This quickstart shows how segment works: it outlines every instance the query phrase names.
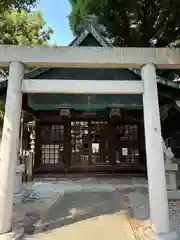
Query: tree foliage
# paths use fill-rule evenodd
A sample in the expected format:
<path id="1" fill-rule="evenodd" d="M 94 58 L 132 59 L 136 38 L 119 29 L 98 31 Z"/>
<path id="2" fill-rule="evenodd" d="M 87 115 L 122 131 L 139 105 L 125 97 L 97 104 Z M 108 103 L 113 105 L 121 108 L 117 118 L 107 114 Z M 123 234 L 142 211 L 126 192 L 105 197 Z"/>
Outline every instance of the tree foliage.
<path id="1" fill-rule="evenodd" d="M 69 0 L 71 4 L 72 8 L 72 10 L 69 16 L 70 27 L 75 34 L 77 26 L 85 19 L 88 14 L 95 13 L 93 12 L 97 9 L 95 7 L 93 8 L 92 6 L 95 1 L 91 0 Z M 97 2 L 99 2 L 98 0 Z"/>
<path id="2" fill-rule="evenodd" d="M 15 10 L 8 11 L 4 11 L 6 12 L 0 14 L 0 44 L 26 45 L 46 45 L 48 44 L 48 40 L 50 39 L 53 32 L 54 31 L 50 28 L 44 28 L 44 27 L 46 23 L 39 11 L 28 12 L 24 10 L 19 11 L 14 9 Z M 5 78 L 7 75 L 8 70 L 6 69 L 0 69 L 0 78 Z"/>
<path id="3" fill-rule="evenodd" d="M 49 40 L 53 32 L 52 28 L 44 28 L 46 23 L 41 14 L 37 11 L 31 11 L 38 1 L 36 0 L 0 0 L 0 44 L 33 45 L 37 45 L 48 44 L 48 40 Z M 4 112 L 4 104 L 0 102 L 0 128 L 3 124 Z M 0 69 L 0 78 L 4 80 L 7 76 L 8 69 Z"/>
<path id="4" fill-rule="evenodd" d="M 0 0 L 0 12 L 4 12 L 4 11 L 9 9 L 12 10 L 12 9 L 21 10 L 29 11 L 34 7 L 36 6 L 37 2 L 37 0 Z"/>
<path id="5" fill-rule="evenodd" d="M 138 47 L 150 47 L 174 46 L 178 46 L 180 42 L 180 16 L 179 12 L 180 6 L 180 0 L 98 0 L 69 0 L 72 6 L 72 10 L 69 17 L 71 27 L 74 33 L 78 24 L 80 24 L 88 14 L 94 14 L 99 17 L 99 21 L 105 26 L 105 34 L 111 39 L 114 44 L 119 46 Z"/>
<path id="6" fill-rule="evenodd" d="M 72 6 L 72 10 L 69 16 L 69 20 L 72 31 L 76 33 L 77 26 L 83 22 L 87 15 L 92 14 L 96 15 L 100 24 L 104 26 L 103 34 L 111 40 L 114 46 L 131 47 L 180 47 L 180 16 L 179 12 L 180 6 L 180 0 L 97 0 L 69 0 Z M 167 70 L 158 71 L 158 74 L 169 79 L 173 79 L 177 76 L 179 76 L 179 71 Z"/>
<path id="7" fill-rule="evenodd" d="M 50 38 L 53 31 L 51 28 L 44 29 L 45 23 L 46 23 L 41 15 L 38 11 L 35 11 L 31 13 L 29 13 L 26 11 L 11 10 L 13 11 L 4 11 L 6 12 L 0 14 L 0 44 L 14 44 L 19 45 L 23 44 L 26 45 L 33 44 L 31 45 L 47 44 L 47 42 Z"/>
<path id="8" fill-rule="evenodd" d="M 53 32 L 54 31 L 50 28 L 45 29 L 44 27 L 46 23 L 43 18 L 41 14 L 37 11 L 32 12 L 28 12 L 24 10 L 18 11 L 20 10 L 14 9 L 12 10 L 7 10 L 2 13 L 0 13 L 0 44 L 29 45 L 44 45 L 48 44 L 48 40 L 49 40 Z M 4 110 L 4 104 L 0 102 L 0 129 L 2 125 L 3 124 Z M 6 69 L 0 69 L 0 78 L 4 80 L 7 76 L 8 70 Z"/>

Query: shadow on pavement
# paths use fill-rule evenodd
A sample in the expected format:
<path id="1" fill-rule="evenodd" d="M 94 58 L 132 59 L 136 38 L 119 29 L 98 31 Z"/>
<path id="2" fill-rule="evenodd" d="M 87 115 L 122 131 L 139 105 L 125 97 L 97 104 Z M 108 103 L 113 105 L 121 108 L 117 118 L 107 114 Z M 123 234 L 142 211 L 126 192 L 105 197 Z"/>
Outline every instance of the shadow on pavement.
<path id="1" fill-rule="evenodd" d="M 105 215 L 118 213 L 122 210 L 123 200 L 123 193 L 116 191 L 111 191 L 107 192 L 101 191 L 102 192 L 83 191 L 79 191 L 81 192 L 68 193 L 63 196 L 60 196 L 39 222 L 37 222 L 35 226 L 34 233 L 39 233 L 52 230 L 84 220 L 91 218 L 97 217 L 101 215 Z"/>

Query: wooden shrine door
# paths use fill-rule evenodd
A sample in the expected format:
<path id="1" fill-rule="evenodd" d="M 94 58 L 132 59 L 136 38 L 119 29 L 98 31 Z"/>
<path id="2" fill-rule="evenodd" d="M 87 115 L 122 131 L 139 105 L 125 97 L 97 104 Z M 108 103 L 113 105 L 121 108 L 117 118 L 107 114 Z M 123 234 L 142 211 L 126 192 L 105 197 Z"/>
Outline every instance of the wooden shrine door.
<path id="1" fill-rule="evenodd" d="M 50 172 L 64 172 L 87 171 L 104 172 L 118 171 L 125 172 L 126 170 L 131 171 L 144 167 L 145 160 L 143 154 L 144 144 L 142 148 L 142 129 L 138 123 L 128 122 L 123 122 L 119 121 L 114 127 L 110 123 L 108 114 L 104 113 L 86 114 L 82 114 L 75 113 L 71 118 L 67 118 L 60 121 L 52 122 L 41 122 L 37 128 L 36 139 L 36 151 L 35 168 L 41 171 Z"/>
<path id="2" fill-rule="evenodd" d="M 137 169 L 144 169 L 143 167 L 141 154 L 142 152 L 141 142 L 140 125 L 137 123 L 129 122 L 125 123 L 120 121 L 114 128 L 110 123 L 109 118 L 106 116 L 102 117 L 94 115 L 84 115 L 87 117 L 80 116 L 76 118 L 70 122 L 70 138 L 71 156 L 69 157 L 70 161 L 68 166 L 68 170 L 71 171 L 104 171 L 133 171 Z"/>

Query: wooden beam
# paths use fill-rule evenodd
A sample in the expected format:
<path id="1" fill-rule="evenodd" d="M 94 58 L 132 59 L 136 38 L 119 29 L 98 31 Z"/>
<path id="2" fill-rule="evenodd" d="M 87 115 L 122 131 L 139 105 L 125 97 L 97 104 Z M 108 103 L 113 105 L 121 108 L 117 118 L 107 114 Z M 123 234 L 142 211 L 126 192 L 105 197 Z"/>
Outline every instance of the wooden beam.
<path id="1" fill-rule="evenodd" d="M 59 47 L 37 46 L 32 46 L 0 45 L 0 67 L 7 67 L 9 63 L 14 61 L 21 62 L 25 64 L 30 67 L 62 67 L 105 68 L 141 68 L 144 64 L 151 63 L 155 64 L 156 68 L 160 68 L 173 69 L 180 68 L 180 49 L 178 48 L 114 48 L 110 47 L 106 48 L 102 47 Z"/>
<path id="2" fill-rule="evenodd" d="M 142 94 L 143 92 L 143 85 L 141 81 L 127 81 L 99 80 L 64 80 L 56 79 L 58 80 L 34 79 L 25 79 L 22 83 L 22 87 L 21 91 L 24 93 L 56 93 L 77 94 Z"/>

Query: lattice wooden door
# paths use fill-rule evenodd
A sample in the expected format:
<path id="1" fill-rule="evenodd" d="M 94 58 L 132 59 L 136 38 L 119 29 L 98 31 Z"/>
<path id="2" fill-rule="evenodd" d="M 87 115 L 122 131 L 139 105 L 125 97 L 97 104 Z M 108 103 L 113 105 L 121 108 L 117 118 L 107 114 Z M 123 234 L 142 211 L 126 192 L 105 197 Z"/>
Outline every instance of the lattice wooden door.
<path id="1" fill-rule="evenodd" d="M 40 147 L 41 155 L 40 164 L 43 165 L 59 165 L 63 167 L 65 163 L 64 154 L 64 125 L 62 124 L 41 124 L 40 127 L 40 143 L 41 143 Z"/>

